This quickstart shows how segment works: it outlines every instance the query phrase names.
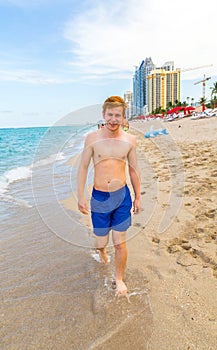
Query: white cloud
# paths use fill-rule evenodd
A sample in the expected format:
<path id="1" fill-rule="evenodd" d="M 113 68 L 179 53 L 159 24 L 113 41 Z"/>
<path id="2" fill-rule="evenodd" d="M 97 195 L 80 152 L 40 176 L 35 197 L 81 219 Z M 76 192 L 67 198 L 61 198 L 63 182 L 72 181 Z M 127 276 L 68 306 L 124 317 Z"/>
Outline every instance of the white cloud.
<path id="1" fill-rule="evenodd" d="M 12 70 L 0 70 L 0 81 L 7 81 L 22 82 L 32 84 L 37 84 L 41 85 L 52 84 L 52 85 L 56 84 L 69 83 L 78 81 L 78 79 L 60 77 L 56 77 L 53 75 L 49 75 L 49 74 L 34 70 L 22 69 L 14 69 Z"/>
<path id="2" fill-rule="evenodd" d="M 175 67 L 184 68 L 212 64 L 213 67 L 200 70 L 193 70 L 182 74 L 184 79 L 189 79 L 200 77 L 205 73 L 209 75 L 217 73 L 217 48 L 213 39 L 216 28 L 215 0 L 209 0 L 202 6 L 195 0 L 190 1 L 154 0 L 127 0 L 122 4 L 110 0 L 106 2 L 98 1 L 89 3 L 87 9 L 66 23 L 64 34 L 65 38 L 72 42 L 72 52 L 74 56 L 72 64 L 84 74 L 93 74 L 100 77 L 106 74 L 110 77 L 123 70 L 130 76 L 134 70 L 133 66 L 141 63 L 142 59 L 151 56 L 155 64 L 161 65 L 166 61 L 171 60 L 175 61 Z"/>
<path id="3" fill-rule="evenodd" d="M 11 110 L 0 110 L 0 113 L 5 115 L 6 114 L 10 114 L 14 112 Z"/>
<path id="4" fill-rule="evenodd" d="M 104 84 L 109 75 L 109 79 L 131 79 L 130 73 L 118 70 L 114 70 L 110 68 L 105 73 L 105 69 L 101 67 L 97 67 L 93 72 L 90 67 L 87 67 L 85 71 L 86 75 L 81 76 L 75 71 L 74 73 L 69 71 L 68 72 L 67 76 L 62 74 L 56 75 L 51 73 L 45 72 L 45 73 L 37 70 L 25 69 L 8 69 L 0 70 L 0 81 L 5 81 L 25 83 L 35 85 L 55 85 L 81 82 L 85 84 L 93 84 L 95 80 L 99 84 L 98 80 L 100 76 L 102 86 Z M 77 67 L 76 63 L 73 67 Z"/>

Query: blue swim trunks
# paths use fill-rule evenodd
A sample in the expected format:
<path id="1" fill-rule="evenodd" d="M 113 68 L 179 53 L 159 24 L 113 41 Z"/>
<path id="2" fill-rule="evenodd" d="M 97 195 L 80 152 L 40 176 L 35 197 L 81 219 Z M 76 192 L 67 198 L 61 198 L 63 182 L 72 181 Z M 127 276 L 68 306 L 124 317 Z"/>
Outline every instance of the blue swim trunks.
<path id="1" fill-rule="evenodd" d="M 106 192 L 97 190 L 93 187 L 91 202 L 90 200 L 91 210 L 91 215 L 93 226 L 94 233 L 98 236 L 106 236 L 111 229 L 121 232 L 123 232 L 127 230 L 131 224 L 131 214 L 132 202 L 129 189 L 127 185 L 113 192 Z"/>

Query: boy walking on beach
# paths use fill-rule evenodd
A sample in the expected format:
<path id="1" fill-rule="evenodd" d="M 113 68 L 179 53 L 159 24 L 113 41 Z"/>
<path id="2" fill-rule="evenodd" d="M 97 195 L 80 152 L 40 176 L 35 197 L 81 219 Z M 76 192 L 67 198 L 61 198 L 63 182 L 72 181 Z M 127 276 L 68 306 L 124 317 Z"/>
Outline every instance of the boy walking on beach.
<path id="1" fill-rule="evenodd" d="M 94 181 L 92 195 L 90 204 L 93 229 L 95 236 L 95 246 L 99 251 L 100 256 L 104 263 L 108 264 L 108 258 L 106 248 L 109 238 L 109 232 L 112 231 L 112 238 L 115 250 L 116 290 L 118 296 L 127 294 L 127 288 L 123 280 L 123 275 L 126 265 L 127 259 L 126 232 L 131 224 L 131 214 L 132 202 L 129 189 L 126 183 L 126 167 L 127 161 L 130 178 L 134 193 L 133 209 L 134 213 L 138 213 L 141 209 L 140 194 L 140 180 L 136 152 L 136 138 L 132 135 L 127 133 L 122 130 L 125 118 L 125 112 L 127 107 L 124 100 L 118 96 L 111 96 L 104 101 L 102 115 L 105 121 L 105 126 L 102 128 L 89 134 L 86 138 L 84 147 L 78 172 L 78 207 L 82 214 L 88 214 L 88 206 L 84 194 L 84 189 L 89 165 L 92 158 L 94 166 Z"/>

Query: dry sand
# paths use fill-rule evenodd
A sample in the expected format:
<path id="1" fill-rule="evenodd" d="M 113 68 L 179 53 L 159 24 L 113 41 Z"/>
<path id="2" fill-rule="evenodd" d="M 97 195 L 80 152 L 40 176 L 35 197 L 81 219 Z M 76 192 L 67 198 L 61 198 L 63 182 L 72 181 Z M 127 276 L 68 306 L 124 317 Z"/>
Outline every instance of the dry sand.
<path id="1" fill-rule="evenodd" d="M 137 344 L 137 349 L 162 350 L 212 350 L 217 349 L 217 241 L 216 220 L 217 196 L 217 118 L 213 117 L 208 119 L 194 120 L 187 118 L 166 123 L 157 121 L 145 122 L 131 122 L 129 131 L 137 136 L 138 146 L 138 155 L 141 174 L 141 189 L 143 209 L 141 213 L 133 218 L 133 233 L 129 235 L 128 245 L 129 253 L 126 275 L 126 283 L 132 287 L 134 283 L 132 271 L 139 271 L 147 278 L 148 299 L 153 318 L 149 337 Z M 151 126 L 155 129 L 166 128 L 169 135 L 161 135 L 154 138 L 145 138 L 144 134 Z M 65 206 L 72 209 L 72 198 L 64 202 Z M 148 321 L 142 312 L 140 318 L 141 325 Z M 122 347 L 115 347 L 110 338 L 110 349 L 122 350 Z M 89 226 L 91 221 L 86 217 L 84 223 Z M 124 346 L 125 350 L 133 348 Z"/>
<path id="2" fill-rule="evenodd" d="M 193 349 L 202 350 L 217 349 L 217 231 L 216 227 L 217 203 L 217 118 L 194 120 L 185 118 L 170 123 L 148 122 L 132 122 L 130 130 L 137 135 L 139 150 L 142 188 L 142 192 L 147 190 L 143 185 L 146 175 L 144 164 L 144 153 L 153 168 L 152 182 L 157 181 L 157 188 L 156 205 L 152 216 L 144 229 L 132 240 L 128 243 L 129 251 L 128 266 L 140 268 L 147 275 L 150 301 L 153 314 L 153 331 L 150 339 L 148 349 L 155 350 L 173 349 L 188 350 Z M 150 125 L 155 129 L 162 127 L 167 129 L 169 135 L 164 135 L 151 139 L 144 138 L 144 132 L 149 129 Z M 159 233 L 159 225 L 165 214 L 171 216 L 171 223 L 164 232 Z M 174 156 L 179 164 L 171 164 L 171 159 L 168 159 L 167 147 L 173 148 Z M 174 192 L 178 194 L 181 200 L 172 213 L 169 209 L 178 202 L 171 198 Z M 146 197 L 146 202 L 143 207 L 144 211 L 148 205 Z M 177 176 L 178 182 L 174 181 Z"/>

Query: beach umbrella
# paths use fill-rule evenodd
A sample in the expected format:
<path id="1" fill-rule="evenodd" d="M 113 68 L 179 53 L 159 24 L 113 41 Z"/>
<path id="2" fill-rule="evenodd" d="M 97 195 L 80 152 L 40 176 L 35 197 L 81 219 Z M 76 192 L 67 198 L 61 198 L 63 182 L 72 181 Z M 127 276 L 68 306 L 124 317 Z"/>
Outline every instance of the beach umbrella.
<path id="1" fill-rule="evenodd" d="M 146 119 L 146 117 L 142 115 L 140 115 L 134 118 L 135 119 L 142 120 Z"/>
<path id="2" fill-rule="evenodd" d="M 186 116 L 186 112 L 189 114 L 193 112 L 195 109 L 196 108 L 192 106 L 188 106 L 184 108 L 184 113 Z"/>
<path id="3" fill-rule="evenodd" d="M 185 107 L 183 106 L 178 106 L 171 109 L 172 110 L 167 111 L 167 114 L 171 114 L 176 113 L 176 114 L 180 112 L 180 111 L 185 109 Z"/>

